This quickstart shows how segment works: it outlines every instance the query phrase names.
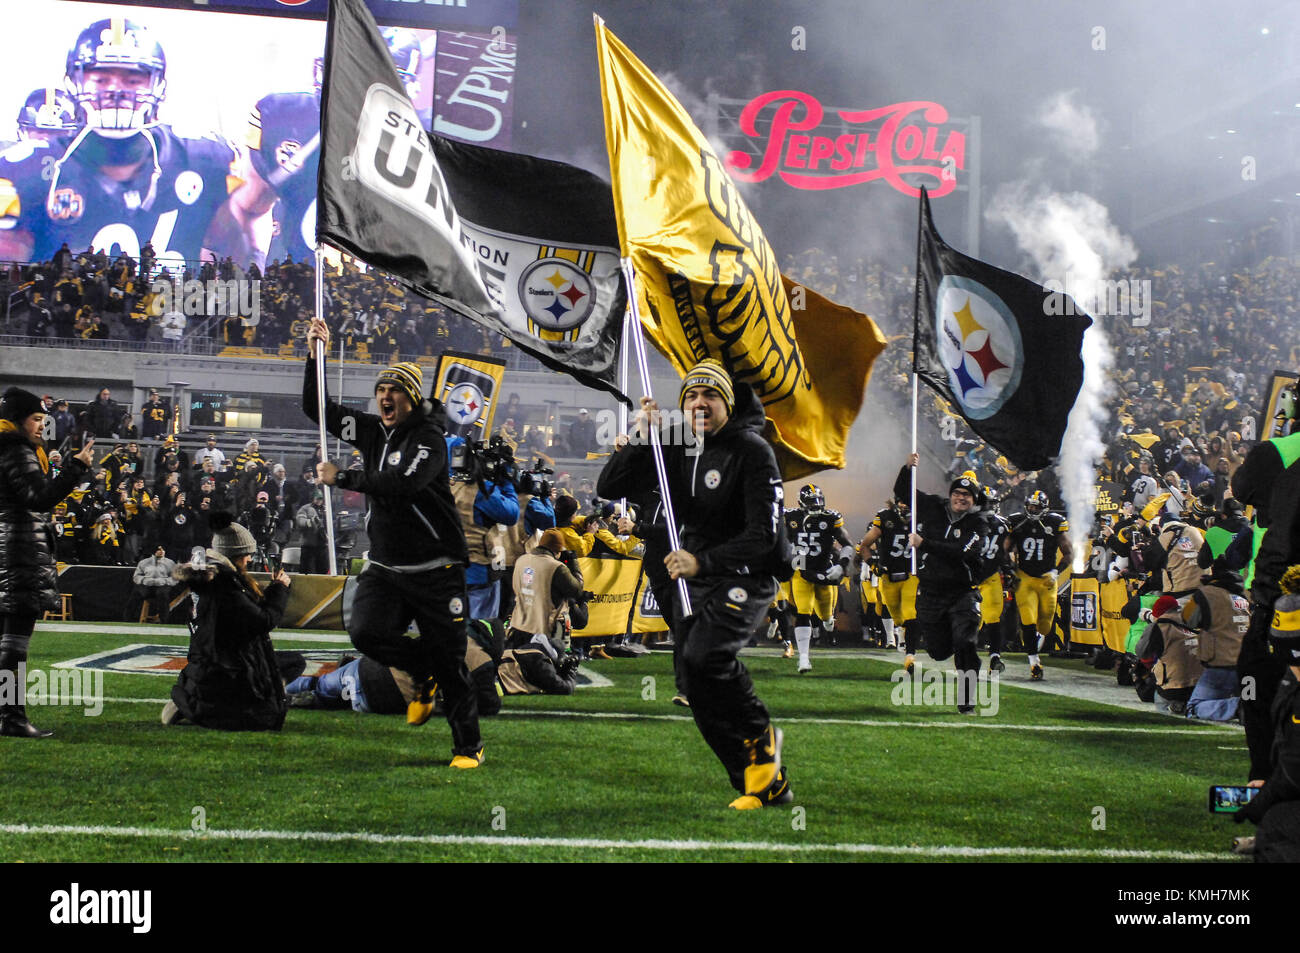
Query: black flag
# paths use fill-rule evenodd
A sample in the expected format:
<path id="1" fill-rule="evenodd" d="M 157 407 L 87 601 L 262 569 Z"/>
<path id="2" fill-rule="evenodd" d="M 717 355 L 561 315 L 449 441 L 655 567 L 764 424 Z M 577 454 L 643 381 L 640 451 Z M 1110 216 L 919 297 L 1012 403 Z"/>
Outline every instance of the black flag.
<path id="1" fill-rule="evenodd" d="M 913 354 L 913 370 L 920 378 L 946 398 L 977 434 L 1024 471 L 1048 467 L 1059 452 L 1072 407 L 1083 380 L 1082 338 L 1092 321 L 1066 294 L 1053 292 L 1025 278 L 956 252 L 943 241 L 933 226 L 927 192 L 921 188 Z"/>
<path id="2" fill-rule="evenodd" d="M 426 132 L 408 98 L 374 20 L 362 0 L 331 0 L 325 52 L 316 238 L 386 272 L 419 293 L 504 336 L 548 366 L 627 401 L 614 384 L 626 296 L 619 263 L 618 236 L 610 186 L 588 172 L 560 163 L 453 142 Z"/>

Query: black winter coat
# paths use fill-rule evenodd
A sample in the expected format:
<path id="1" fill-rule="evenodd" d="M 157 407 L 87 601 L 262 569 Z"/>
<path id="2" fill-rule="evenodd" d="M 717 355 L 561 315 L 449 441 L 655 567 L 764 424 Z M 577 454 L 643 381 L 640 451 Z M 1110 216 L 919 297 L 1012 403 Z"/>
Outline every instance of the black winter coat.
<path id="1" fill-rule="evenodd" d="M 170 694 L 182 715 L 197 725 L 221 730 L 280 730 L 288 705 L 269 633 L 280 623 L 288 600 L 288 587 L 272 582 L 260 597 L 246 584 L 229 561 L 209 549 L 207 569 L 197 572 L 188 564 L 177 567 L 174 578 L 188 585 L 195 596 L 190 623 L 190 645 L 187 662 Z"/>
<path id="2" fill-rule="evenodd" d="M 69 456 L 57 478 L 51 478 L 42 465 L 36 449 L 20 431 L 12 429 L 0 433 L 0 613 L 37 615 L 58 605 L 57 573 L 55 568 L 56 542 L 48 512 L 82 481 L 87 468 L 80 460 Z"/>

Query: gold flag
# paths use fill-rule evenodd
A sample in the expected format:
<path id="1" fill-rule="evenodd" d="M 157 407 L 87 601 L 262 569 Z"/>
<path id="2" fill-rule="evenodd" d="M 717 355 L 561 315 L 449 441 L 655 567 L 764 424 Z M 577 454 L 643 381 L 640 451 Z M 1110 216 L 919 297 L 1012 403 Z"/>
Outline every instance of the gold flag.
<path id="1" fill-rule="evenodd" d="M 836 304 L 781 275 L 774 252 L 717 155 L 680 104 L 648 69 L 598 19 L 596 25 L 607 143 L 622 256 L 630 259 L 637 273 L 641 323 L 648 336 L 681 374 L 707 356 L 721 360 L 736 380 L 751 384 L 766 409 L 768 439 L 773 443 L 784 478 L 790 481 L 829 467 L 843 468 L 848 432 L 861 406 L 872 363 L 886 344 L 882 332 L 868 316 Z"/>

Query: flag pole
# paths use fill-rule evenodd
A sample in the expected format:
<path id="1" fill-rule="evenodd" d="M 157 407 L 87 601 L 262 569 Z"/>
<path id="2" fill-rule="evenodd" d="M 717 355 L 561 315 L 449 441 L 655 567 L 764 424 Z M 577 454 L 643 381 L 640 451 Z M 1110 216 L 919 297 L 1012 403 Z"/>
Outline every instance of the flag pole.
<path id="1" fill-rule="evenodd" d="M 912 377 L 911 454 L 917 454 L 918 388 L 918 377 L 914 370 Z M 917 529 L 916 506 L 916 497 L 917 491 L 916 480 L 918 467 L 913 467 L 909 508 L 911 523 L 911 533 L 916 535 Z M 912 547 L 911 554 L 911 575 L 917 575 L 917 564 L 916 550 Z"/>
<path id="2" fill-rule="evenodd" d="M 622 394 L 626 396 L 628 392 L 628 386 L 629 368 L 628 355 L 631 315 L 630 305 L 624 315 L 619 360 L 619 388 Z M 618 433 L 623 434 L 627 432 L 628 419 L 627 414 L 627 404 L 621 399 L 618 403 Z M 620 504 L 623 515 L 627 516 L 627 497 L 620 497 Z"/>
<path id="3" fill-rule="evenodd" d="M 634 348 L 642 384 L 648 396 L 653 397 L 643 334 L 641 330 L 635 280 L 635 271 L 629 258 L 623 256 L 621 263 L 627 287 L 628 310 L 631 340 Z M 671 552 L 680 549 L 680 541 L 671 497 L 662 447 L 660 443 L 658 428 L 648 419 L 646 425 L 650 438 L 651 449 L 659 482 Z M 683 617 L 689 616 L 693 613 L 685 578 L 679 577 L 677 581 Z"/>
<path id="4" fill-rule="evenodd" d="M 922 184 L 918 201 L 918 227 L 914 303 L 912 365 L 912 383 L 911 454 L 918 454 L 918 400 L 919 380 L 917 370 L 917 363 L 919 351 L 919 318 L 921 311 L 923 234 L 928 196 L 926 188 Z M 916 498 L 917 492 L 917 473 L 919 466 L 919 457 L 917 466 L 912 467 L 911 491 L 909 505 L 912 536 L 917 534 Z M 911 572 L 914 577 L 917 573 L 917 559 L 916 550 L 913 546 L 911 550 Z"/>
<path id="5" fill-rule="evenodd" d="M 315 343 L 318 423 L 319 439 L 323 461 L 326 456 L 327 439 L 326 426 L 326 354 L 324 342 L 318 339 Z M 331 487 L 325 486 L 323 492 L 325 513 L 324 518 L 326 531 L 329 575 L 337 575 Z M 323 253 L 318 243 L 315 252 L 315 316 L 324 320 Z"/>

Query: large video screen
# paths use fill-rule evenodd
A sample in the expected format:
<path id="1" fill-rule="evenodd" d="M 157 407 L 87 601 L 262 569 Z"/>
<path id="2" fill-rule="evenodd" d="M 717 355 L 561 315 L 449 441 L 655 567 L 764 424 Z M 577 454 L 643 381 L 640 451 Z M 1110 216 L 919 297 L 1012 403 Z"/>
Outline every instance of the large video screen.
<path id="1" fill-rule="evenodd" d="M 314 64 L 323 51 L 325 24 L 318 20 L 54 0 L 24 0 L 24 15 L 0 68 L 0 246 L 0 260 L 45 261 L 65 243 L 74 254 L 90 247 L 137 257 L 148 242 L 160 266 L 230 257 L 242 265 L 310 255 L 314 247 L 319 101 Z M 510 148 L 515 35 L 391 27 L 383 32 L 417 110 L 439 134 L 500 148 Z"/>

